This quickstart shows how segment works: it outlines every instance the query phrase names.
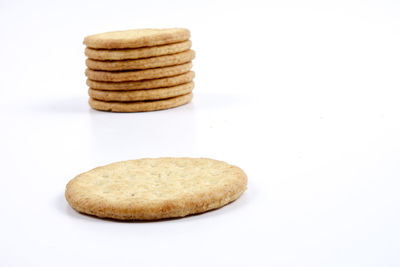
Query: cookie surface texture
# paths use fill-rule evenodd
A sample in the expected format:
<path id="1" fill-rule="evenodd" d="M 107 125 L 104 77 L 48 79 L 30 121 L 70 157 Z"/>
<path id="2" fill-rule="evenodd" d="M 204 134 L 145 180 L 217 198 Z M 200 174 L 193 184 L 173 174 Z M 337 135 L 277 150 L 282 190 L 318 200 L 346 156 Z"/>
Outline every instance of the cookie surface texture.
<path id="1" fill-rule="evenodd" d="M 70 181 L 66 187 L 65 196 L 70 206 L 79 212 L 105 218 L 111 218 L 121 220 L 153 220 L 166 218 L 181 217 L 192 214 L 203 212 L 221 207 L 235 200 L 247 189 L 247 176 L 241 169 L 221 161 L 203 158 L 154 158 L 152 159 L 143 159 L 119 162 L 100 167 L 79 175 Z"/>
<path id="2" fill-rule="evenodd" d="M 159 100 L 144 101 L 124 102 L 111 102 L 98 100 L 91 98 L 89 100 L 89 105 L 94 109 L 103 111 L 122 112 L 138 112 L 151 111 L 162 110 L 177 107 L 189 103 L 193 97 L 193 93 L 190 93 L 185 95 Z"/>
<path id="3" fill-rule="evenodd" d="M 126 82 L 108 82 L 96 81 L 87 79 L 86 83 L 90 88 L 102 90 L 131 90 L 152 89 L 157 88 L 174 86 L 189 82 L 193 80 L 196 74 L 192 71 L 190 71 L 179 75 L 169 77 L 154 79 L 138 81 Z"/>
<path id="4" fill-rule="evenodd" d="M 93 70 L 117 71 L 124 70 L 135 70 L 155 68 L 177 65 L 183 64 L 189 62 L 194 59 L 195 55 L 194 50 L 190 50 L 171 55 L 167 55 L 155 57 L 140 59 L 128 60 L 106 61 L 102 61 L 90 59 L 86 59 L 86 66 Z"/>
<path id="5" fill-rule="evenodd" d="M 130 71 L 117 71 L 113 72 L 107 71 L 100 71 L 88 69 L 87 68 L 85 73 L 88 78 L 92 80 L 99 81 L 117 82 L 126 81 L 136 81 L 150 79 L 160 78 L 174 76 L 188 72 L 192 68 L 192 63 L 190 62 L 184 64 L 166 67 L 142 70 Z"/>
<path id="6" fill-rule="evenodd" d="M 171 28 L 167 29 L 139 29 L 120 31 L 109 32 L 91 35 L 84 38 L 84 44 L 88 47 L 92 48 L 105 49 L 114 49 L 133 48 L 154 46 L 167 44 L 176 43 L 188 40 L 190 37 L 190 32 L 188 29 L 180 28 Z"/>
<path id="7" fill-rule="evenodd" d="M 136 101 L 147 100 L 164 99 L 178 96 L 188 94 L 193 90 L 194 86 L 193 81 L 188 83 L 171 87 L 162 88 L 154 89 L 141 90 L 125 91 L 108 91 L 100 90 L 89 88 L 88 93 L 91 98 L 104 101 Z"/>
<path id="8" fill-rule="evenodd" d="M 193 43 L 189 40 L 178 43 L 149 47 L 130 49 L 99 49 L 85 48 L 85 54 L 88 58 L 98 60 L 118 60 L 135 59 L 166 55 L 178 53 L 191 49 L 192 44 Z"/>

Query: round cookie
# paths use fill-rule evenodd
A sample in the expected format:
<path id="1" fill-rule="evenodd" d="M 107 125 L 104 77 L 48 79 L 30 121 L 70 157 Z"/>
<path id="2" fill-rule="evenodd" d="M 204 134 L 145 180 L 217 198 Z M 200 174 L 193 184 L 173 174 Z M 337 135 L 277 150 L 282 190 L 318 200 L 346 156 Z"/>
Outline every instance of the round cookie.
<path id="1" fill-rule="evenodd" d="M 190 71 L 192 64 L 191 62 L 183 64 L 174 66 L 142 70 L 130 71 L 119 71 L 115 72 L 103 71 L 99 71 L 88 69 L 87 68 L 85 73 L 88 78 L 92 80 L 101 81 L 115 82 L 128 81 L 136 81 L 150 79 L 160 78 L 174 76 Z"/>
<path id="2" fill-rule="evenodd" d="M 162 110 L 171 108 L 183 105 L 190 102 L 193 97 L 192 93 L 187 94 L 179 96 L 166 99 L 158 100 L 147 101 L 125 102 L 111 102 L 96 100 L 92 98 L 89 99 L 89 105 L 94 109 L 103 111 L 122 112 L 138 112 L 151 111 Z"/>
<path id="3" fill-rule="evenodd" d="M 191 214 L 201 213 L 221 207 L 237 199 L 247 188 L 247 176 L 239 167 L 233 166 L 221 161 L 203 158 L 148 158 L 114 163 L 93 169 L 77 176 L 66 185 L 65 196 L 70 206 L 79 212 L 104 218 L 111 218 L 121 220 L 153 220 L 166 218 L 181 217 Z"/>
<path id="4" fill-rule="evenodd" d="M 140 59 L 126 60 L 106 61 L 102 61 L 90 59 L 86 59 L 86 64 L 89 69 L 96 70 L 114 71 L 129 70 L 148 69 L 162 67 L 177 65 L 189 62 L 195 57 L 195 52 L 192 50 L 188 50 L 176 54 L 159 56 L 155 57 Z"/>
<path id="5" fill-rule="evenodd" d="M 188 83 L 171 87 L 152 89 L 143 90 L 125 91 L 110 91 L 98 90 L 89 88 L 88 93 L 90 97 L 97 100 L 106 101 L 119 101 L 123 102 L 132 101 L 138 101 L 149 100 L 164 99 L 178 96 L 190 93 L 194 89 L 194 85 L 193 81 Z"/>
<path id="6" fill-rule="evenodd" d="M 98 60 L 119 60 L 132 59 L 145 58 L 173 54 L 185 51 L 190 49 L 192 44 L 193 43 L 189 40 L 178 43 L 149 47 L 130 49 L 113 49 L 115 50 L 85 48 L 85 54 L 88 58 Z"/>
<path id="7" fill-rule="evenodd" d="M 104 90 L 132 90 L 151 89 L 163 87 L 168 87 L 177 85 L 189 82 L 193 80 L 196 74 L 192 71 L 188 72 L 174 76 L 162 78 L 138 81 L 126 82 L 104 82 L 87 79 L 86 83 L 89 87 L 93 89 Z"/>
<path id="8" fill-rule="evenodd" d="M 120 31 L 109 32 L 97 34 L 92 35 L 85 37 L 83 42 L 86 46 L 91 48 L 106 49 L 114 49 L 133 48 L 153 46 L 175 43 L 181 42 L 190 39 L 190 31 L 186 29 L 182 28 L 170 28 L 168 29 L 139 29 Z"/>

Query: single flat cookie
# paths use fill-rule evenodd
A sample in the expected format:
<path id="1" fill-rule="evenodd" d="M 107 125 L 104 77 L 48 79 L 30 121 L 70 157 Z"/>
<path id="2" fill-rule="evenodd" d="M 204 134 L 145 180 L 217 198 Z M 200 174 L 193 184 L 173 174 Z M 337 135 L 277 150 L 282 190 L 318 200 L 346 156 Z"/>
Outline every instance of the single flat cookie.
<path id="1" fill-rule="evenodd" d="M 136 81 L 150 79 L 160 78 L 174 76 L 184 73 L 188 72 L 192 67 L 192 63 L 191 62 L 183 64 L 174 66 L 142 70 L 130 71 L 119 71 L 115 72 L 103 71 L 99 71 L 87 69 L 85 73 L 88 78 L 92 80 L 99 81 L 113 82 L 130 81 Z"/>
<path id="2" fill-rule="evenodd" d="M 153 220 L 166 218 L 181 217 L 191 214 L 201 213 L 221 207 L 239 198 L 246 189 L 247 185 L 247 176 L 239 167 L 233 166 L 221 161 L 203 158 L 149 158 L 112 163 L 78 175 L 67 184 L 65 194 L 66 199 L 72 208 L 79 212 L 105 218 L 112 218 L 120 220 Z"/>
<path id="3" fill-rule="evenodd" d="M 192 47 L 192 42 L 189 40 L 183 42 L 165 45 L 156 46 L 140 48 L 132 49 L 116 49 L 112 50 L 106 49 L 99 49 L 85 48 L 85 54 L 88 58 L 98 60 L 116 60 L 135 59 L 174 54 L 188 50 Z"/>
<path id="4" fill-rule="evenodd" d="M 195 56 L 195 52 L 192 50 L 189 50 L 175 54 L 141 59 L 126 60 L 106 61 L 102 61 L 90 59 L 86 59 L 86 64 L 89 69 L 96 70 L 114 71 L 129 70 L 133 70 L 148 69 L 162 67 L 178 65 L 183 64 L 189 62 L 193 60 Z"/>
<path id="5" fill-rule="evenodd" d="M 128 82 L 107 82 L 95 81 L 87 79 L 86 83 L 89 87 L 93 89 L 104 90 L 133 90 L 152 89 L 164 87 L 168 87 L 190 82 L 194 79 L 195 75 L 194 71 L 190 71 L 176 76 L 162 78 L 138 81 Z"/>
<path id="6" fill-rule="evenodd" d="M 187 94 L 193 91 L 194 85 L 193 81 L 188 83 L 171 87 L 167 87 L 163 88 L 142 90 L 126 91 L 108 91 L 100 90 L 89 88 L 88 93 L 90 97 L 97 100 L 108 101 L 116 101 L 120 102 L 149 100 L 164 99 L 178 96 Z"/>
<path id="7" fill-rule="evenodd" d="M 188 94 L 179 96 L 161 100 L 146 101 L 130 102 L 108 102 L 104 101 L 96 100 L 92 98 L 89 99 L 89 105 L 94 109 L 103 111 L 122 112 L 138 112 L 151 111 L 162 110 L 171 108 L 183 105 L 190 102 L 193 97 L 192 92 Z"/>
<path id="8" fill-rule="evenodd" d="M 190 31 L 186 29 L 182 28 L 171 28 L 169 29 L 138 29 L 122 31 L 118 31 L 102 33 L 88 36 L 84 38 L 84 44 L 88 47 L 92 48 L 105 49 L 114 49 L 133 48 L 154 46 L 167 44 L 176 43 L 188 40 L 190 37 Z"/>

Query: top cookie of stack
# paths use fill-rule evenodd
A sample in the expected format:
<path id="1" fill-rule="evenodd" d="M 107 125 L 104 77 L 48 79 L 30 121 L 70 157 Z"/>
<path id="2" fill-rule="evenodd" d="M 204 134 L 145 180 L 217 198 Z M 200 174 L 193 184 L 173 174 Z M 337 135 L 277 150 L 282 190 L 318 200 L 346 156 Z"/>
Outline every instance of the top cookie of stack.
<path id="1" fill-rule="evenodd" d="M 85 54 L 88 58 L 86 62 L 87 67 L 86 74 L 90 97 L 89 104 L 93 109 L 121 112 L 131 112 L 157 110 L 175 107 L 190 102 L 192 96 L 194 72 L 191 71 L 191 62 L 196 54 L 191 50 L 190 31 L 182 28 L 172 28 L 170 29 L 141 29 L 103 33 L 88 36 L 83 40 L 86 47 Z"/>

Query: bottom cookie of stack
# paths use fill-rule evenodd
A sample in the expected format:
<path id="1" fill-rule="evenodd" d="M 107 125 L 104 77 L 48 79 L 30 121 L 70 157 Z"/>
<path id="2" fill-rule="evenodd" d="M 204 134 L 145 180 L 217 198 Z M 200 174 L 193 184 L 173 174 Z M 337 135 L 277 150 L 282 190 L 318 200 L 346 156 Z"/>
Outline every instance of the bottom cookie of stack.
<path id="1" fill-rule="evenodd" d="M 193 96 L 192 91 L 190 93 L 174 97 L 163 99 L 156 100 L 136 101 L 123 102 L 113 101 L 108 101 L 98 100 L 90 97 L 89 101 L 89 105 L 94 109 L 103 111 L 122 112 L 140 112 L 162 110 L 177 107 L 188 103 L 192 100 Z"/>

